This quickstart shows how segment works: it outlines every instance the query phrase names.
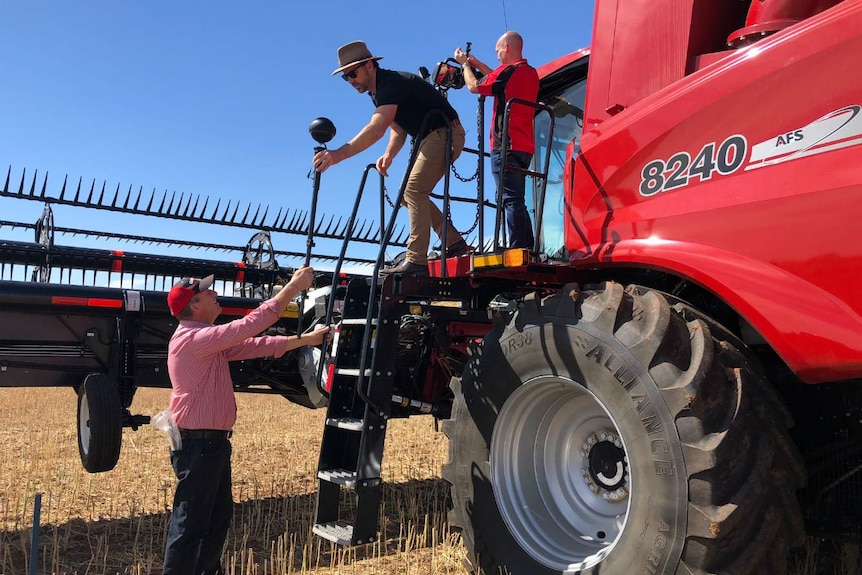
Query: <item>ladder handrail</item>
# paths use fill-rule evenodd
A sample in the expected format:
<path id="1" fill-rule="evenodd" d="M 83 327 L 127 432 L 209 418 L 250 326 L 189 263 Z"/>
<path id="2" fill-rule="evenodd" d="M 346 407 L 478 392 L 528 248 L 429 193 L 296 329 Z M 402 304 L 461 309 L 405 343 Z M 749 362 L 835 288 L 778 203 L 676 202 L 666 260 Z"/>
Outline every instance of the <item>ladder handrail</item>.
<path id="1" fill-rule="evenodd" d="M 506 163 L 506 156 L 509 151 L 509 126 L 511 109 L 513 105 L 521 105 L 535 109 L 533 130 L 535 131 L 535 122 L 536 112 L 543 111 L 548 113 L 549 119 L 549 125 L 548 140 L 552 139 L 555 127 L 555 119 L 552 107 L 542 103 L 519 98 L 512 98 L 506 102 L 504 113 L 503 127 L 501 141 L 501 174 L 496 186 L 496 199 L 497 209 L 495 224 L 493 248 L 497 252 L 500 248 L 500 234 L 506 232 L 502 225 L 502 212 L 505 208 L 502 204 L 503 178 L 503 172 L 510 171 L 527 175 L 547 182 L 547 175 L 550 159 L 550 145 L 546 151 L 543 172 L 527 170 L 514 167 L 509 167 Z M 535 227 L 536 233 L 540 228 L 544 199 L 545 187 L 543 184 L 541 202 L 536 202 L 536 216 Z M 533 251 L 537 253 L 539 246 L 539 234 L 535 233 Z"/>
<path id="2" fill-rule="evenodd" d="M 403 201 L 410 174 L 416 161 L 422 140 L 414 138 L 411 147 L 410 155 L 389 220 L 380 238 L 380 245 L 370 281 L 369 288 L 373 298 L 377 291 L 379 276 L 385 257 L 385 249 L 396 225 L 398 213 Z M 334 296 L 343 259 L 353 230 L 353 225 L 369 170 L 377 167 L 370 163 L 365 169 L 352 213 L 347 225 L 340 255 L 333 274 L 333 282 L 326 315 L 327 324 L 331 323 Z M 426 114 L 417 133 L 426 135 L 429 119 L 437 115 L 443 118 L 447 132 L 446 142 L 444 184 L 444 212 L 449 208 L 449 171 L 448 167 L 451 163 L 452 129 L 451 122 L 442 111 L 434 109 Z M 369 362 L 368 352 L 372 330 L 366 329 L 363 334 L 356 394 L 378 415 L 384 413 L 385 408 L 378 405 L 368 396 L 370 392 L 364 389 L 365 369 Z M 445 258 L 446 252 L 445 240 L 448 230 L 448 223 L 444 217 L 441 231 L 443 247 L 441 257 Z M 374 300 L 369 298 L 366 316 L 366 326 L 371 325 L 374 306 Z M 323 361 L 318 367 L 317 387 L 326 395 L 322 385 L 322 375 Z M 382 204 L 385 198 L 385 190 L 381 174 L 381 225 L 384 219 L 384 208 Z M 382 305 L 377 315 L 382 315 L 383 311 Z M 383 318 L 378 316 L 379 326 Z M 446 277 L 445 265 L 442 276 Z"/>
<path id="3" fill-rule="evenodd" d="M 340 279 L 340 273 L 349 242 L 352 238 L 357 214 L 365 188 L 369 173 L 372 169 L 376 170 L 376 164 L 368 164 L 364 170 L 351 214 L 348 220 L 340 252 L 335 267 L 329 297 L 327 301 L 327 306 L 324 325 L 331 325 L 336 292 Z M 380 223 L 381 227 L 379 235 L 381 251 L 385 250 L 385 238 L 382 227 L 384 219 L 385 208 L 384 204 L 385 196 L 384 176 L 378 172 L 380 180 Z M 316 383 L 319 391 L 325 396 L 329 395 L 322 385 L 323 364 L 322 357 L 318 369 Z M 379 268 L 375 264 L 374 273 L 375 278 Z"/>
<path id="4" fill-rule="evenodd" d="M 410 157 L 399 188 L 399 192 L 383 237 L 371 280 L 370 293 L 373 297 L 377 292 L 377 285 L 379 278 L 379 272 L 382 267 L 385 253 L 385 248 L 393 231 L 411 173 L 417 159 L 422 140 L 414 138 L 411 147 Z M 363 388 L 366 367 L 369 361 L 368 354 L 372 329 L 364 329 L 357 383 L 357 394 L 375 414 L 380 415 L 384 413 L 386 407 L 379 406 L 369 398 L 371 378 L 369 381 L 369 391 Z M 431 110 L 425 116 L 417 134 L 426 134 L 426 129 L 430 118 L 438 114 L 444 119 L 447 135 L 446 141 L 444 193 L 444 211 L 448 206 L 449 171 L 448 167 L 451 163 L 451 148 L 452 134 L 451 123 L 442 110 Z M 447 230 L 447 221 L 444 217 L 441 230 L 443 249 L 441 257 L 445 257 L 445 242 Z M 371 325 L 374 302 L 370 297 L 367 308 L 366 326 Z M 384 306 L 379 306 L 378 315 L 378 326 L 382 325 L 383 319 Z M 443 274 L 445 278 L 445 265 Z"/>
<path id="5" fill-rule="evenodd" d="M 485 243 L 484 236 L 484 215 L 485 203 L 484 186 L 485 176 L 484 172 L 486 152 L 485 151 L 485 95 L 480 95 L 478 99 L 478 107 L 477 112 L 479 116 L 479 120 L 477 125 L 478 137 L 478 171 L 477 194 L 477 210 L 479 210 L 478 235 L 479 239 L 477 249 L 479 254 L 483 252 Z M 493 208 L 498 209 L 496 205 Z"/>

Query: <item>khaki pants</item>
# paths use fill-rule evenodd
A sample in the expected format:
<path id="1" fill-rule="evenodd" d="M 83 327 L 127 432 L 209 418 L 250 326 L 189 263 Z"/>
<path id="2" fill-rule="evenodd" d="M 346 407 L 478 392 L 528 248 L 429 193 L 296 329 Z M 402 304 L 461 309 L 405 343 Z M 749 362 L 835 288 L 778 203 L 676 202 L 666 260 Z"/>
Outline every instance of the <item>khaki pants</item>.
<path id="1" fill-rule="evenodd" d="M 419 143 L 418 155 L 408 179 L 403 199 L 403 205 L 407 207 L 410 223 L 410 233 L 407 246 L 406 260 L 416 264 L 426 264 L 430 240 L 430 230 L 432 226 L 438 236 L 442 235 L 443 214 L 429 198 L 433 190 L 450 166 L 445 165 L 446 130 L 445 126 L 430 133 Z M 465 132 L 460 123 L 453 123 L 452 128 L 452 161 L 456 160 L 462 152 L 465 141 Z M 453 244 L 463 239 L 459 233 L 449 226 L 446 241 L 447 248 Z"/>

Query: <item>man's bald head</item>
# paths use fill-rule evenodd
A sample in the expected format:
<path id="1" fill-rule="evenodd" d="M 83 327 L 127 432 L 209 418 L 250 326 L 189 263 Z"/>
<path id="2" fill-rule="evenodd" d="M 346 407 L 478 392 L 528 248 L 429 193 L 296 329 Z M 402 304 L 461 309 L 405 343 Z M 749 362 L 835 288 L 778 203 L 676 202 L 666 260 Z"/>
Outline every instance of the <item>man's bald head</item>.
<path id="1" fill-rule="evenodd" d="M 498 60 L 505 65 L 518 60 L 522 59 L 523 43 L 522 37 L 516 31 L 507 31 L 497 40 L 496 48 Z"/>

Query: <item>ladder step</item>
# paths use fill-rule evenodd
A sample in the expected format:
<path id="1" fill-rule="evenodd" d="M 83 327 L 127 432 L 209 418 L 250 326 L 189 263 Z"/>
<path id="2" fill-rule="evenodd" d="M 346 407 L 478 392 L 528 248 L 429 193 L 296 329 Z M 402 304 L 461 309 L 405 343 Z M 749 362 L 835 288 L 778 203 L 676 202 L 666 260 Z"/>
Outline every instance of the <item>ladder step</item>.
<path id="1" fill-rule="evenodd" d="M 326 418 L 326 425 L 357 432 L 362 431 L 364 421 L 359 418 Z"/>
<path id="2" fill-rule="evenodd" d="M 337 544 L 347 546 L 351 545 L 353 533 L 353 525 L 346 521 L 341 520 L 322 524 L 315 524 L 312 531 L 317 535 Z"/>
<path id="3" fill-rule="evenodd" d="M 318 478 L 335 484 L 339 484 L 351 488 L 355 486 L 357 478 L 357 472 L 341 469 L 331 469 L 329 470 L 322 470 L 318 471 Z"/>
<path id="4" fill-rule="evenodd" d="M 350 376 L 359 377 L 360 373 L 360 369 L 346 368 L 336 368 L 334 373 L 341 375 L 345 375 Z M 365 377 L 371 377 L 371 369 L 366 369 L 364 373 Z"/>
<path id="5" fill-rule="evenodd" d="M 366 325 L 366 318 L 348 318 L 341 321 L 342 325 Z M 377 325 L 377 318 L 372 318 L 371 325 Z"/>

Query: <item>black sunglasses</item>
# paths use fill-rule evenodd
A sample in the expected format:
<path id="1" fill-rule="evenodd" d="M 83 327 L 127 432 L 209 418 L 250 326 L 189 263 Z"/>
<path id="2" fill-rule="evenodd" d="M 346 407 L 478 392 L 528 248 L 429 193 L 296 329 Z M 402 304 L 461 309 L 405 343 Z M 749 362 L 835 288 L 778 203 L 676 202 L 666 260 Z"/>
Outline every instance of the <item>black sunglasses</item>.
<path id="1" fill-rule="evenodd" d="M 344 81 L 348 81 L 348 79 L 355 79 L 357 76 L 357 71 L 363 66 L 359 66 L 350 72 L 345 73 L 341 76 Z"/>

